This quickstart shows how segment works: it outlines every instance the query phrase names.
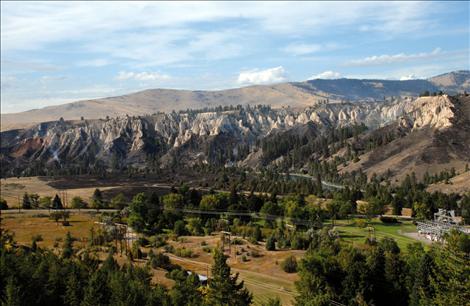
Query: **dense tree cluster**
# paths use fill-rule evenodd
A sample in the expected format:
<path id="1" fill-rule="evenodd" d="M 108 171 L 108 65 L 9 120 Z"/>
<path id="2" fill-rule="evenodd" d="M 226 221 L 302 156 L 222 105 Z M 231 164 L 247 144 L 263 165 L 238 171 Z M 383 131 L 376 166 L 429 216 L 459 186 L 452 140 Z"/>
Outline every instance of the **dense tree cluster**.
<path id="1" fill-rule="evenodd" d="M 470 299 L 470 244 L 470 239 L 467 235 L 455 232 L 451 233 L 446 246 L 434 246 L 428 251 L 424 250 L 421 244 L 410 244 L 405 254 L 400 250 L 395 241 L 389 238 L 385 238 L 376 244 L 369 245 L 365 250 L 342 245 L 334 233 L 325 230 L 316 234 L 307 254 L 300 262 L 299 268 L 300 280 L 297 284 L 299 295 L 296 300 L 296 305 L 330 305 L 335 302 L 347 305 L 466 305 Z"/>
<path id="2" fill-rule="evenodd" d="M 79 257 L 73 248 L 73 240 L 69 233 L 66 237 L 62 250 L 62 255 L 58 256 L 51 251 L 38 248 L 18 247 L 8 234 L 2 233 L 0 249 L 0 299 L 3 305 L 66 305 L 70 306 L 123 305 L 159 305 L 172 306 L 189 305 L 193 306 L 204 305 L 237 305 L 242 306 L 251 304 L 252 296 L 244 287 L 243 282 L 238 281 L 238 275 L 232 275 L 230 267 L 226 264 L 226 257 L 219 251 L 215 251 L 212 272 L 212 278 L 208 290 L 201 290 L 203 287 L 196 274 L 188 274 L 179 267 L 172 266 L 164 255 L 151 257 L 148 265 L 141 267 L 134 265 L 130 262 L 120 266 L 110 253 L 106 260 L 102 262 L 86 250 Z M 151 267 L 162 267 L 169 270 L 169 277 L 175 281 L 175 285 L 168 290 L 160 285 L 151 283 Z"/>

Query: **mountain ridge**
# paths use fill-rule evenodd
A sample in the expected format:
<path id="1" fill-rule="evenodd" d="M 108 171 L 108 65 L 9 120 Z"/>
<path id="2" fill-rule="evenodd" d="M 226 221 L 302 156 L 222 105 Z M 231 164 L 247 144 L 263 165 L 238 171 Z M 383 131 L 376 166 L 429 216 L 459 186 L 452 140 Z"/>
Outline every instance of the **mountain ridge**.
<path id="1" fill-rule="evenodd" d="M 469 70 L 464 70 L 440 75 L 428 80 L 407 80 L 409 81 L 344 79 L 326 80 L 320 79 L 301 82 L 282 83 L 271 85 L 259 85 L 216 91 L 201 91 L 162 89 L 150 89 L 120 96 L 74 102 L 16 113 L 1 115 L 1 130 L 5 130 L 28 127 L 41 122 L 57 120 L 62 117 L 67 120 L 76 120 L 81 118 L 94 119 L 127 115 L 143 115 L 161 112 L 167 112 L 208 107 L 236 105 L 253 105 L 264 104 L 277 108 L 288 107 L 300 109 L 326 101 L 334 103 L 338 102 L 362 100 L 367 101 L 383 100 L 392 96 L 417 96 L 426 90 L 432 92 L 440 90 L 451 93 L 467 90 L 470 84 L 470 74 Z"/>

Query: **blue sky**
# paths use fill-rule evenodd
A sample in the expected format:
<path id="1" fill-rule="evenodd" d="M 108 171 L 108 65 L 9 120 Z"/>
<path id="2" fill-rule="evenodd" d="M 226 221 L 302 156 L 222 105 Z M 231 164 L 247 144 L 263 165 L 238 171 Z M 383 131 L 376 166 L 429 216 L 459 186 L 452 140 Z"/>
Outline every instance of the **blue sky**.
<path id="1" fill-rule="evenodd" d="M 301 81 L 313 78 L 375 78 L 398 79 L 424 78 L 454 70 L 469 69 L 469 2 L 131 2 L 7 2 L 1 1 L 1 111 L 5 113 L 21 111 L 83 99 L 113 96 L 149 88 L 204 89 L 214 90 L 258 84 L 267 84 L 286 81 Z"/>

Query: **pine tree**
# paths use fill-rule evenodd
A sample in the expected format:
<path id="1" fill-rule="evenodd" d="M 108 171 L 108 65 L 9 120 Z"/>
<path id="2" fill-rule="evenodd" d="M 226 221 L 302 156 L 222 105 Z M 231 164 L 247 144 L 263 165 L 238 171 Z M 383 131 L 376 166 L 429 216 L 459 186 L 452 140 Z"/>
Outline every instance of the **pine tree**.
<path id="1" fill-rule="evenodd" d="M 29 197 L 28 193 L 24 193 L 22 203 L 22 208 L 25 209 L 31 209 L 32 205 L 31 206 L 31 201 Z"/>
<path id="2" fill-rule="evenodd" d="M 105 208 L 103 197 L 101 192 L 99 189 L 95 189 L 95 190 L 92 197 L 92 207 L 98 210 L 102 208 Z"/>
<path id="3" fill-rule="evenodd" d="M 100 269 L 93 274 L 90 279 L 87 286 L 84 291 L 84 296 L 82 301 L 81 306 L 103 306 L 108 304 L 109 299 L 108 294 L 109 290 L 107 284 L 107 274 Z"/>
<path id="4" fill-rule="evenodd" d="M 56 194 L 52 202 L 52 208 L 55 209 L 63 209 L 62 201 L 61 201 L 60 197 Z"/>
<path id="5" fill-rule="evenodd" d="M 70 233 L 71 232 L 67 232 L 63 246 L 63 250 L 62 255 L 63 258 L 70 258 L 73 254 L 73 239 Z"/>
<path id="6" fill-rule="evenodd" d="M 217 306 L 235 306 L 250 305 L 253 297 L 245 287 L 243 281 L 237 284 L 238 277 L 238 273 L 232 276 L 230 267 L 226 263 L 227 258 L 220 249 L 216 249 L 214 256 L 214 263 L 212 269 L 212 278 L 209 284 L 209 290 L 207 296 L 207 304 Z"/>
<path id="7" fill-rule="evenodd" d="M 66 291 L 64 297 L 64 302 L 66 305 L 73 306 L 80 306 L 81 296 L 81 285 L 78 279 L 76 274 L 72 272 L 68 277 L 66 281 Z"/>
<path id="8" fill-rule="evenodd" d="M 2 306 L 20 306 L 21 304 L 21 290 L 14 278 L 13 276 L 8 278 L 5 289 L 5 298 L 3 304 L 2 302 Z"/>
<path id="9" fill-rule="evenodd" d="M 275 244 L 276 240 L 274 236 L 271 236 L 267 239 L 266 244 L 266 250 L 270 251 L 274 251 L 276 249 L 276 245 Z"/>

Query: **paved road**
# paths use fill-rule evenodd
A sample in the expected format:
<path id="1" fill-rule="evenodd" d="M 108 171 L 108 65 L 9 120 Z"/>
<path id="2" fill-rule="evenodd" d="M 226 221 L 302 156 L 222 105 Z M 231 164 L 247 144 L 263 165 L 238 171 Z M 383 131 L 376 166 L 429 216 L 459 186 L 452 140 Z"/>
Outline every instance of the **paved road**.
<path id="1" fill-rule="evenodd" d="M 345 187 L 345 186 L 337 184 L 322 180 L 321 182 L 323 186 L 335 189 L 344 189 Z M 293 173 L 291 173 L 288 175 L 296 177 L 309 178 L 313 180 L 316 180 L 316 178 L 312 176 L 305 174 Z M 287 175 L 286 173 L 282 173 L 282 174 Z"/>

